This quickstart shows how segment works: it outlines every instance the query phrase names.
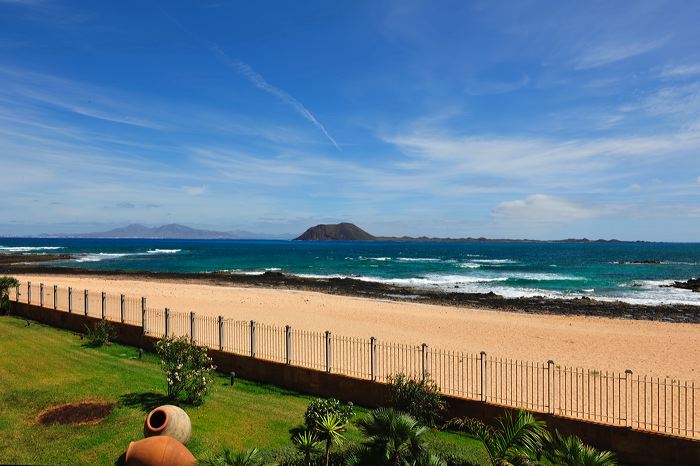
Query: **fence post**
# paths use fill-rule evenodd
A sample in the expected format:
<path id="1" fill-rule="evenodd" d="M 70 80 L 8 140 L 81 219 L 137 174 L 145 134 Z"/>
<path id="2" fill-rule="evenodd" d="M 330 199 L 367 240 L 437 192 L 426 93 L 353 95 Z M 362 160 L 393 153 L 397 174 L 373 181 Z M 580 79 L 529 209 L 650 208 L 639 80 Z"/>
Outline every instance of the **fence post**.
<path id="1" fill-rule="evenodd" d="M 43 307 L 44 305 L 44 284 L 42 283 L 40 283 L 40 306 Z"/>
<path id="2" fill-rule="evenodd" d="M 195 344 L 196 338 L 196 316 L 195 312 L 190 311 L 190 337 L 191 343 Z"/>
<path id="3" fill-rule="evenodd" d="M 286 356 L 285 359 L 287 365 L 291 364 L 292 354 L 292 348 L 291 329 L 291 325 L 285 325 L 285 352 Z"/>
<path id="4" fill-rule="evenodd" d="M 485 362 L 486 352 L 482 351 L 480 353 L 480 397 L 481 401 L 486 402 L 486 379 L 485 375 L 486 367 Z"/>
<path id="5" fill-rule="evenodd" d="M 101 316 L 103 320 L 106 319 L 106 293 L 103 291 L 101 294 Z"/>
<path id="6" fill-rule="evenodd" d="M 120 294 L 120 322 L 123 323 L 125 322 L 125 296 L 124 294 Z"/>
<path id="7" fill-rule="evenodd" d="M 625 425 L 632 428 L 632 423 L 633 417 L 630 413 L 631 408 L 632 410 L 633 404 L 632 399 L 633 393 L 631 389 L 632 376 L 633 372 L 629 368 L 625 372 L 625 421 Z"/>
<path id="8" fill-rule="evenodd" d="M 224 320 L 223 316 L 219 316 L 218 318 L 219 338 L 219 350 L 223 351 L 225 338 Z"/>
<path id="9" fill-rule="evenodd" d="M 252 319 L 250 322 L 250 356 L 255 359 L 256 351 L 256 322 Z"/>
<path id="10" fill-rule="evenodd" d="M 27 283 L 28 294 L 27 295 L 27 303 L 30 304 L 31 304 L 31 283 L 29 280 Z"/>
<path id="11" fill-rule="evenodd" d="M 164 314 L 165 322 L 165 336 L 168 337 L 170 336 L 170 309 L 166 307 L 165 310 Z"/>
<path id="12" fill-rule="evenodd" d="M 20 286 L 19 283 L 16 287 L 16 297 L 15 301 L 18 302 L 20 301 Z"/>
<path id="13" fill-rule="evenodd" d="M 331 331 L 325 331 L 325 345 L 326 367 L 326 373 L 330 373 L 332 369 L 332 358 L 331 335 Z"/>
<path id="14" fill-rule="evenodd" d="M 68 287 L 68 312 L 71 313 L 72 313 L 72 287 Z"/>
<path id="15" fill-rule="evenodd" d="M 552 369 L 554 365 L 554 361 L 550 359 L 547 362 L 547 399 L 548 413 L 552 414 L 554 413 L 552 396 L 553 390 L 553 374 Z"/>
<path id="16" fill-rule="evenodd" d="M 370 339 L 370 376 L 372 381 L 376 381 L 377 377 L 376 368 L 377 357 L 376 346 L 376 338 L 372 336 Z"/>
<path id="17" fill-rule="evenodd" d="M 427 363 L 426 365 L 427 359 L 427 345 L 428 344 L 424 343 L 421 346 L 421 370 L 422 380 L 425 380 L 427 375 Z"/>
<path id="18" fill-rule="evenodd" d="M 89 300 L 89 294 L 88 289 L 84 289 L 84 315 L 88 316 Z"/>
<path id="19" fill-rule="evenodd" d="M 147 313 L 146 298 L 142 296 L 141 302 L 142 324 L 142 331 L 143 335 L 148 333 L 147 322 Z"/>
<path id="20" fill-rule="evenodd" d="M 53 287 L 53 302 L 54 300 L 53 307 L 55 311 L 57 309 L 58 299 L 58 287 L 59 286 L 55 285 Z"/>

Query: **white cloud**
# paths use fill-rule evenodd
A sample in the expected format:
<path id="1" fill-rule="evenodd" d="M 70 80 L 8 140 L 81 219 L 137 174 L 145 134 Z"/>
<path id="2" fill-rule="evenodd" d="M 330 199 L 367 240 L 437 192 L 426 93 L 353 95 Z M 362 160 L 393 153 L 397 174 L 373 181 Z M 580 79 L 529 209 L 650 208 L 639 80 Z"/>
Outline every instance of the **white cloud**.
<path id="1" fill-rule="evenodd" d="M 203 194 L 207 192 L 207 187 L 203 185 L 204 186 L 184 186 L 182 189 L 188 194 L 192 196 L 198 196 Z"/>
<path id="2" fill-rule="evenodd" d="M 588 49 L 581 54 L 575 61 L 575 68 L 581 70 L 594 68 L 620 61 L 649 52 L 662 46 L 668 39 L 662 39 L 653 41 L 613 45 L 607 44 Z"/>
<path id="3" fill-rule="evenodd" d="M 534 194 L 524 199 L 502 202 L 495 207 L 491 213 L 493 220 L 499 223 L 525 225 L 564 224 L 575 221 L 593 218 L 605 214 L 607 209 L 602 209 L 587 207 L 563 198 L 540 194 Z"/>
<path id="4" fill-rule="evenodd" d="M 661 70 L 660 76 L 664 78 L 674 78 L 692 76 L 696 75 L 700 75 L 700 64 L 687 64 L 683 65 L 667 66 Z"/>

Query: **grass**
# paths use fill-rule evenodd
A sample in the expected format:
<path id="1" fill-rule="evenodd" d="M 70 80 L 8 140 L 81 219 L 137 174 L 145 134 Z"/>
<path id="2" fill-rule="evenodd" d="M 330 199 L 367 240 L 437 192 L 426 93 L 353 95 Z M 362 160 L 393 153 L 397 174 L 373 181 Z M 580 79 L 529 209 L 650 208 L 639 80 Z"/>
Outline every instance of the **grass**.
<path id="1" fill-rule="evenodd" d="M 89 347 L 77 335 L 33 322 L 28 326 L 25 320 L 12 317 L 0 317 L 0 457 L 0 463 L 81 464 L 117 464 L 130 442 L 141 439 L 146 415 L 152 408 L 164 403 L 165 380 L 155 355 L 147 353 L 139 360 L 137 348 L 116 344 L 97 348 Z M 238 451 L 256 447 L 262 450 L 290 447 L 290 430 L 301 425 L 306 407 L 313 397 L 269 385 L 239 379 L 232 388 L 225 376 L 217 375 L 211 393 L 201 407 L 185 407 L 192 421 L 193 435 L 188 446 L 195 456 L 202 457 L 227 445 Z M 40 426 L 35 421 L 39 412 L 55 405 L 84 400 L 105 400 L 117 404 L 111 414 L 99 424 L 86 425 Z M 476 440 L 459 434 L 444 432 L 432 432 L 429 439 L 444 446 L 451 444 L 475 464 L 486 464 L 485 452 Z M 349 440 L 360 440 L 360 434 L 354 426 L 350 426 L 347 436 Z M 356 407 L 357 418 L 367 412 L 363 407 Z"/>

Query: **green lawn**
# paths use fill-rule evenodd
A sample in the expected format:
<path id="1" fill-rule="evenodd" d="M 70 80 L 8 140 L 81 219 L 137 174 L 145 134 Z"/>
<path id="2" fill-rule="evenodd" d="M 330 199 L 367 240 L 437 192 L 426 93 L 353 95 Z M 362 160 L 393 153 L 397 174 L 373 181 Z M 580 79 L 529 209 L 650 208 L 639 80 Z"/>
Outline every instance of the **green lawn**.
<path id="1" fill-rule="evenodd" d="M 28 326 L 25 320 L 12 317 L 0 317 L 0 463 L 77 464 L 115 464 L 130 442 L 141 438 L 146 414 L 150 409 L 164 402 L 165 380 L 156 357 L 148 353 L 139 361 L 136 348 L 116 344 L 101 348 L 88 348 L 75 334 L 35 323 Z M 226 445 L 238 450 L 256 447 L 262 450 L 290 447 L 290 430 L 302 424 L 304 411 L 312 397 L 272 386 L 238 379 L 232 388 L 225 377 L 217 376 L 212 390 L 202 407 L 185 407 L 192 421 L 193 435 L 188 446 L 195 456 L 201 457 Z M 97 399 L 115 402 L 116 406 L 110 416 L 98 424 L 66 426 L 40 426 L 35 423 L 36 415 L 45 408 L 64 403 Z M 463 435 L 444 432 L 433 432 L 430 440 L 450 449 L 462 452 L 462 456 L 477 464 L 485 464 L 485 453 L 476 441 Z M 349 440 L 359 440 L 360 434 L 352 425 L 348 433 Z M 357 407 L 357 416 L 363 415 L 367 410 Z"/>

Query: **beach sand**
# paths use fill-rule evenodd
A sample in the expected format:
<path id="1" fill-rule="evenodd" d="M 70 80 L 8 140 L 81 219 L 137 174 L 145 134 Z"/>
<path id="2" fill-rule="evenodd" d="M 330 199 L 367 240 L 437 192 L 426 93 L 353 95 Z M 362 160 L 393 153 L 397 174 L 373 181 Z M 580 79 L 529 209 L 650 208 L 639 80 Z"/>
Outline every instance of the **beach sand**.
<path id="1" fill-rule="evenodd" d="M 700 381 L 700 325 L 576 316 L 539 315 L 351 297 L 296 290 L 212 285 L 171 279 L 136 280 L 118 276 L 102 277 L 15 274 L 18 279 L 48 286 L 56 285 L 147 298 L 149 307 L 184 312 L 194 311 L 201 315 L 221 316 L 283 326 L 288 324 L 297 329 L 320 331 L 328 330 L 338 335 L 368 338 L 372 336 L 384 341 L 412 344 L 426 343 L 435 348 L 473 352 L 485 351 L 490 356 L 542 362 L 552 359 L 556 364 L 589 369 L 619 371 L 630 369 L 636 374 Z"/>

